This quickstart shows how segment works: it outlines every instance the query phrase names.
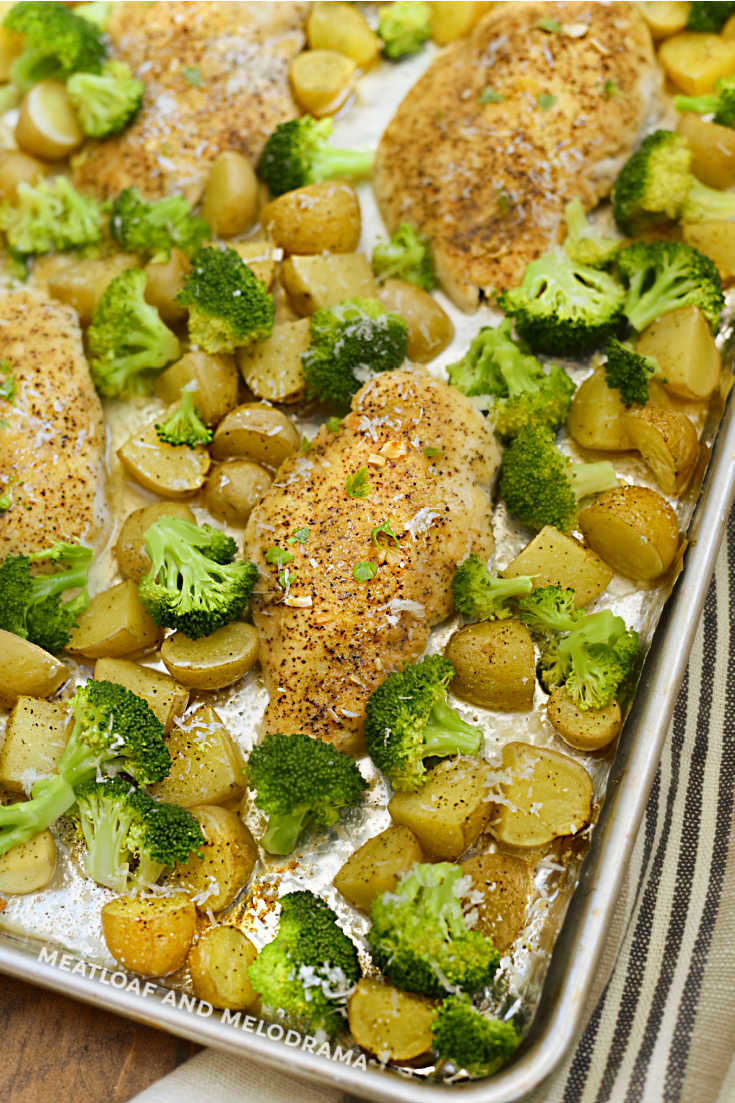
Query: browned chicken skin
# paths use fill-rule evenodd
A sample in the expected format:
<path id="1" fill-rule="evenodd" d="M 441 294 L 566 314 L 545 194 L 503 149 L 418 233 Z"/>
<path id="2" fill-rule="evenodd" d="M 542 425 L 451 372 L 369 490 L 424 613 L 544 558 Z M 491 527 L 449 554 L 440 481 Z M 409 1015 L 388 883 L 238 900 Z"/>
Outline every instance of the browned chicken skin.
<path id="1" fill-rule="evenodd" d="M 251 515 L 244 539 L 248 553 L 262 571 L 253 601 L 253 616 L 261 637 L 261 662 L 270 700 L 265 717 L 265 731 L 303 732 L 328 740 L 344 751 L 360 749 L 365 700 L 387 674 L 422 654 L 431 628 L 451 612 L 451 579 L 457 563 L 473 552 L 487 556 L 492 548 L 488 489 L 499 460 L 497 444 L 485 421 L 458 391 L 427 375 L 398 371 L 377 376 L 356 394 L 351 412 L 337 434 L 322 428 L 308 454 L 294 457 L 282 464 L 275 483 Z M 275 546 L 293 553 L 286 592 L 279 582 L 279 566 L 265 562 L 266 550 Z M 366 467 L 372 489 L 367 497 L 351 497 L 345 488 L 347 477 Z M 357 582 L 352 574 L 356 564 L 370 561 L 380 565 L 371 581 Z M 382 535 L 373 536 L 373 529 L 387 521 L 398 540 Z M 297 529 L 309 528 L 307 543 L 287 542 Z"/>

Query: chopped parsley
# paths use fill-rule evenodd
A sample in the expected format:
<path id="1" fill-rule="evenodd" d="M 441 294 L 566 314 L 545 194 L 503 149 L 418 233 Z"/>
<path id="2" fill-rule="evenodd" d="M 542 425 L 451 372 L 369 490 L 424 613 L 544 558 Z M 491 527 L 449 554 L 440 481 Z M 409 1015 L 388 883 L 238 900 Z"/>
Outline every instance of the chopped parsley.
<path id="1" fill-rule="evenodd" d="M 312 444 L 311 440 L 306 436 L 302 434 L 301 439 L 300 448 L 299 450 L 301 454 L 306 454 L 311 451 Z"/>
<path id="2" fill-rule="evenodd" d="M 298 570 L 297 567 L 286 567 L 280 571 L 278 577 L 279 583 L 283 589 L 288 589 Z"/>
<path id="3" fill-rule="evenodd" d="M 272 546 L 266 550 L 265 557 L 266 562 L 281 567 L 293 562 L 294 556 L 288 551 L 276 546 Z"/>
<path id="4" fill-rule="evenodd" d="M 488 85 L 480 93 L 478 97 L 478 102 L 482 104 L 499 103 L 504 101 L 504 96 Z"/>
<path id="5" fill-rule="evenodd" d="M 290 545 L 297 543 L 303 545 L 308 542 L 310 531 L 308 527 L 304 527 L 294 531 L 294 534 L 287 539 L 287 543 Z"/>
<path id="6" fill-rule="evenodd" d="M 340 430 L 342 423 L 341 418 L 334 416 L 329 418 L 326 422 L 326 427 L 329 432 L 337 432 Z"/>
<path id="7" fill-rule="evenodd" d="M 345 488 L 347 493 L 350 498 L 362 499 L 369 496 L 372 490 L 372 485 L 370 480 L 367 466 L 363 466 L 354 473 L 346 477 Z"/>
<path id="8" fill-rule="evenodd" d="M 190 85 L 200 87 L 202 84 L 202 78 L 199 68 L 194 66 L 184 66 L 181 70 L 182 75 L 184 78 Z"/>
<path id="9" fill-rule="evenodd" d="M 425 447 L 423 450 L 424 454 L 428 459 L 433 459 L 442 457 L 442 450 L 438 448 L 434 447 Z"/>
<path id="10" fill-rule="evenodd" d="M 368 582 L 377 574 L 378 568 L 377 564 L 372 561 L 362 561 L 355 564 L 353 571 L 353 577 L 358 582 Z"/>
<path id="11" fill-rule="evenodd" d="M 604 81 L 603 90 L 603 94 L 604 98 L 608 99 L 622 94 L 620 90 L 613 80 L 609 79 Z"/>
<path id="12" fill-rule="evenodd" d="M 544 111 L 548 110 L 556 104 L 558 98 L 554 95 L 549 93 L 540 93 L 537 97 L 537 103 L 539 108 Z"/>
<path id="13" fill-rule="evenodd" d="M 536 25 L 537 28 L 547 33 L 557 33 L 561 32 L 562 28 L 560 21 L 552 18 L 543 18 L 538 21 Z"/>
<path id="14" fill-rule="evenodd" d="M 373 528 L 371 532 L 371 539 L 375 547 L 380 547 L 379 539 L 382 534 L 394 541 L 394 545 L 397 546 L 399 542 L 398 537 L 393 530 L 388 519 L 381 524 Z"/>
<path id="15" fill-rule="evenodd" d="M 15 378 L 11 373 L 12 369 L 8 361 L 4 359 L 0 363 L 0 373 L 6 377 L 0 381 L 0 399 L 3 399 L 12 404 L 14 400 L 16 391 L 16 382 Z"/>
<path id="16" fill-rule="evenodd" d="M 6 512 L 11 508 L 12 504 L 12 492 L 9 488 L 0 498 L 0 512 Z"/>

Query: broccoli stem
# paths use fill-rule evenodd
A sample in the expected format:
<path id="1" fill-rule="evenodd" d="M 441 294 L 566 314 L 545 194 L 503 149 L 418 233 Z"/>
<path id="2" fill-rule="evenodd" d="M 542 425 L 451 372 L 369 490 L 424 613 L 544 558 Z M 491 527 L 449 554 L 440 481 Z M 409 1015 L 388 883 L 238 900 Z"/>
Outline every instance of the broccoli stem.
<path id="1" fill-rule="evenodd" d="M 308 808 L 304 808 L 290 813 L 275 813 L 270 816 L 266 831 L 261 841 L 262 846 L 269 853 L 277 855 L 286 855 L 292 852 L 304 827 Z"/>
<path id="2" fill-rule="evenodd" d="M 677 111 L 688 111 L 700 114 L 713 113 L 718 109 L 720 101 L 720 96 L 713 94 L 696 97 L 688 96 L 676 96 L 674 100 L 674 105 Z"/>
<path id="3" fill-rule="evenodd" d="M 618 485 L 617 475 L 610 461 L 601 461 L 594 463 L 571 464 L 569 474 L 575 496 L 578 500 L 590 495 L 612 489 Z"/>
<path id="4" fill-rule="evenodd" d="M 78 588 L 84 590 L 86 586 L 88 571 L 88 564 L 77 568 L 52 574 L 34 576 L 32 583 L 32 598 L 34 602 Z M 88 602 L 88 597 L 85 603 L 84 608 Z"/>
<path id="5" fill-rule="evenodd" d="M 14 847 L 29 840 L 50 826 L 74 804 L 76 799 L 74 789 L 64 777 L 56 775 L 37 781 L 33 787 L 31 800 L 0 807 L 0 855 Z"/>
<path id="6" fill-rule="evenodd" d="M 59 774 L 73 790 L 80 784 L 94 777 L 99 765 L 112 755 L 106 750 L 95 756 L 80 735 L 82 730 L 82 725 L 78 720 L 73 728 L 65 749 L 60 758 L 57 768 Z"/>
<path id="7" fill-rule="evenodd" d="M 461 719 L 454 709 L 445 702 L 438 702 L 433 708 L 423 734 L 424 751 L 422 756 L 427 757 L 435 755 L 444 757 L 455 754 L 477 755 L 483 738 L 480 730 L 468 724 Z"/>
<path id="8" fill-rule="evenodd" d="M 86 830 L 85 817 L 81 818 L 82 829 L 87 845 L 87 853 L 85 857 L 85 868 L 90 877 L 97 883 L 108 887 L 120 893 L 124 893 L 127 887 L 128 873 L 128 863 L 120 864 L 120 857 L 130 825 L 130 818 L 113 815 L 108 811 L 104 811 L 95 823 L 93 832 Z"/>
<path id="9" fill-rule="evenodd" d="M 735 195 L 730 192 L 719 191 L 703 184 L 693 177 L 692 182 L 681 210 L 680 216 L 683 221 L 704 221 L 720 219 L 729 220 L 735 218 Z"/>
<path id="10" fill-rule="evenodd" d="M 310 155 L 310 174 L 315 180 L 330 179 L 342 176 L 353 178 L 368 176 L 372 170 L 374 155 L 370 150 L 366 152 L 338 149 L 326 145 Z"/>

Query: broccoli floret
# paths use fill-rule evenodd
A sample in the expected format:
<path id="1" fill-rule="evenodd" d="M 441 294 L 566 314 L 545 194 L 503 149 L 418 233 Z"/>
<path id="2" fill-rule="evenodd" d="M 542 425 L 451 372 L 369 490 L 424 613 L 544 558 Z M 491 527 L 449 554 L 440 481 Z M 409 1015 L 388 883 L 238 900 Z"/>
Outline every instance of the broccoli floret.
<path id="1" fill-rule="evenodd" d="M 281 913 L 277 937 L 262 949 L 249 970 L 249 980 L 265 1006 L 284 1016 L 297 1028 L 311 1032 L 323 1031 L 331 1037 L 343 1027 L 346 1000 L 362 973 L 355 947 L 338 925 L 335 914 L 323 900 L 307 890 L 287 893 L 280 899 Z"/>
<path id="2" fill-rule="evenodd" d="M 0 591 L 2 598 L 0 605 L 0 628 L 20 636 L 51 652 L 60 651 L 66 646 L 78 617 L 88 605 L 87 577 L 93 553 L 91 548 L 60 543 L 45 551 L 28 555 L 12 555 L 5 558 L 0 565 Z M 64 563 L 66 568 L 52 573 L 32 574 L 32 565 L 45 560 Z M 72 590 L 80 590 L 76 596 L 65 601 L 62 596 Z"/>
<path id="3" fill-rule="evenodd" d="M 436 286 L 436 281 L 430 240 L 422 235 L 409 223 L 403 222 L 391 236 L 390 240 L 379 240 L 374 247 L 371 264 L 373 272 L 380 282 L 390 278 L 398 278 L 430 291 Z"/>
<path id="4" fill-rule="evenodd" d="M 519 602 L 520 618 L 531 631 L 546 637 L 540 660 L 541 682 L 548 689 L 563 684 L 578 707 L 583 710 L 603 708 L 614 700 L 619 689 L 630 677 L 636 666 L 638 650 L 638 636 L 634 630 L 628 629 L 623 619 L 607 609 L 592 613 L 584 613 L 573 608 L 573 592 L 557 586 L 538 588 Z"/>
<path id="5" fill-rule="evenodd" d="M 191 391 L 183 389 L 179 404 L 166 421 L 155 426 L 157 435 L 161 441 L 176 446 L 186 446 L 192 449 L 200 445 L 208 445 L 212 440 L 213 434 L 202 421 L 194 405 L 194 400 Z"/>
<path id="6" fill-rule="evenodd" d="M 399 0 L 382 7 L 380 12 L 377 31 L 383 42 L 383 52 L 390 60 L 397 60 L 419 52 L 430 36 L 430 5 L 422 0 Z"/>
<path id="7" fill-rule="evenodd" d="M 176 300 L 189 308 L 188 330 L 192 343 L 213 354 L 232 351 L 237 347 L 246 347 L 268 337 L 272 331 L 274 316 L 274 303 L 265 286 L 254 274 L 234 249 L 226 248 L 204 247 L 193 256 L 191 270 Z"/>
<path id="8" fill-rule="evenodd" d="M 129 187 L 120 192 L 111 205 L 109 227 L 111 236 L 126 251 L 149 257 L 169 254 L 174 246 L 191 257 L 211 235 L 210 227 L 204 220 L 191 214 L 191 208 L 183 197 L 174 195 L 150 202 L 145 201 L 135 188 Z"/>
<path id="9" fill-rule="evenodd" d="M 510 602 L 514 599 L 530 593 L 533 588 L 533 579 L 528 576 L 522 576 L 504 579 L 490 574 L 486 562 L 477 555 L 472 555 L 456 568 L 452 581 L 452 591 L 455 609 L 467 618 L 474 620 L 486 620 L 505 619 L 513 616 L 513 608 Z"/>
<path id="10" fill-rule="evenodd" d="M 77 4 L 75 13 L 92 23 L 101 30 L 105 29 L 110 17 L 114 0 L 88 0 L 88 2 L 84 2 Z"/>
<path id="11" fill-rule="evenodd" d="M 128 269 L 112 280 L 101 297 L 87 332 L 90 371 L 97 390 L 102 395 L 108 397 L 144 390 L 149 376 L 158 372 L 179 355 L 180 345 L 176 336 L 162 321 L 156 309 L 144 299 L 147 280 L 146 272 L 141 269 Z"/>
<path id="12" fill-rule="evenodd" d="M 658 365 L 652 358 L 640 355 L 632 348 L 613 338 L 608 342 L 604 367 L 607 386 L 618 390 L 625 406 L 629 407 L 636 404 L 645 405 L 649 398 L 649 378 L 658 372 Z"/>
<path id="13" fill-rule="evenodd" d="M 551 254 L 531 262 L 527 267 L 520 286 L 500 294 L 498 304 L 514 318 L 517 331 L 529 344 L 533 350 L 554 355 L 584 356 L 604 343 L 609 336 L 617 332 L 621 321 L 624 289 L 612 276 L 594 268 L 574 262 L 566 256 Z"/>
<path id="14" fill-rule="evenodd" d="M 315 312 L 311 319 L 310 345 L 302 355 L 307 390 L 310 395 L 342 411 L 348 410 L 353 394 L 376 373 L 398 368 L 405 358 L 407 345 L 407 325 L 401 317 L 387 311 L 378 300 L 355 298 Z"/>
<path id="15" fill-rule="evenodd" d="M 594 268 L 604 268 L 612 259 L 622 244 L 621 240 L 601 237 L 590 227 L 581 199 L 577 198 L 566 205 L 565 212 L 567 234 L 564 244 L 564 250 L 572 261 Z"/>
<path id="16" fill-rule="evenodd" d="M 76 813 L 86 845 L 84 863 L 86 871 L 93 880 L 120 893 L 149 888 L 157 882 L 163 872 L 188 859 L 192 851 L 200 853 L 205 840 L 198 821 L 191 813 L 176 805 L 159 802 L 120 777 L 101 781 L 91 780 L 78 787 Z"/>
<path id="17" fill-rule="evenodd" d="M 441 1003 L 436 1019 L 432 1022 L 433 1045 L 438 1057 L 443 1061 L 450 1062 L 458 1070 L 463 1070 L 472 1076 L 483 1077 L 492 1075 L 511 1057 L 521 1040 L 512 1022 L 505 1021 L 482 1014 L 472 1004 L 468 997 L 450 996 Z"/>
<path id="18" fill-rule="evenodd" d="M 14 4 L 4 17 L 3 25 L 10 30 L 25 35 L 24 50 L 11 67 L 11 78 L 14 83 L 24 89 L 44 79 L 54 78 L 63 80 L 71 74 L 77 72 L 99 73 L 106 54 L 105 46 L 99 29 L 70 10 L 65 4 L 52 0 L 26 1 Z"/>
<path id="19" fill-rule="evenodd" d="M 483 740 L 482 732 L 464 721 L 447 702 L 447 689 L 454 675 L 452 663 L 441 655 L 432 655 L 416 663 L 407 665 L 402 671 L 390 674 L 368 699 L 365 720 L 365 740 L 368 751 L 376 765 L 385 773 L 394 789 L 407 791 L 420 789 L 426 772 L 424 759 L 436 756 L 443 757 L 460 754 L 475 755 L 479 753 Z"/>
<path id="20" fill-rule="evenodd" d="M 256 792 L 255 804 L 269 815 L 267 829 L 261 841 L 265 850 L 271 854 L 287 855 L 294 849 L 302 833 L 312 825 L 327 827 L 337 822 L 343 809 L 358 803 L 367 785 L 354 761 L 325 742 L 302 734 L 287 735 L 278 733 L 269 735 L 251 752 L 247 767 L 248 783 Z"/>
<path id="21" fill-rule="evenodd" d="M 378 896 L 373 903 L 371 913 L 372 924 L 367 937 L 376 964 L 394 984 L 401 988 L 440 998 L 458 989 L 470 995 L 490 983 L 500 957 L 491 940 L 480 932 L 468 928 L 463 912 L 461 899 L 471 888 L 470 878 L 463 877 L 461 868 L 449 862 L 432 864 L 416 864 L 401 880 L 395 890 Z"/>
<path id="22" fill-rule="evenodd" d="M 530 528 L 539 529 L 549 524 L 567 533 L 577 525 L 577 502 L 583 497 L 610 489 L 618 484 L 613 466 L 607 461 L 592 463 L 573 463 L 555 447 L 552 433 L 544 428 L 528 426 L 521 430 L 504 452 L 500 470 L 499 492 L 512 516 Z"/>
<path id="23" fill-rule="evenodd" d="M 680 242 L 655 241 L 648 243 L 639 242 L 627 247 L 619 252 L 616 259 L 618 270 L 629 285 L 623 309 L 633 329 L 640 332 L 662 314 L 686 305 L 695 305 L 702 311 L 712 329 L 717 329 L 724 304 L 720 275 L 713 261 L 690 245 Z"/>
<path id="24" fill-rule="evenodd" d="M 718 124 L 729 127 L 735 127 L 735 76 L 720 78 L 716 83 L 714 93 L 697 96 L 675 96 L 674 105 L 678 111 L 714 115 L 713 121 Z"/>
<path id="25" fill-rule="evenodd" d="M 97 201 L 76 191 L 67 178 L 60 176 L 33 184 L 23 181 L 18 184 L 16 201 L 0 203 L 0 228 L 5 232 L 8 244 L 14 253 L 24 255 L 63 251 L 97 243 L 101 240 L 103 221 L 100 206 Z"/>
<path id="26" fill-rule="evenodd" d="M 308 115 L 283 123 L 276 127 L 267 140 L 257 166 L 257 174 L 267 185 L 273 197 L 306 185 L 334 178 L 356 178 L 370 175 L 374 157 L 373 152 L 362 152 L 335 148 L 329 145 L 328 139 L 334 127 L 331 118 L 316 119 Z"/>
<path id="27" fill-rule="evenodd" d="M 735 2 L 718 2 L 691 2 L 687 26 L 688 30 L 718 32 L 735 12 Z"/>
<path id="28" fill-rule="evenodd" d="M 110 682 L 89 680 L 85 685 L 79 686 L 69 702 L 74 718 L 74 724 L 66 746 L 58 763 L 56 774 L 33 784 L 31 800 L 0 807 L 0 854 L 42 832 L 71 808 L 76 799 L 75 790 L 106 767 L 112 773 L 125 772 L 142 785 L 153 784 L 169 774 L 171 762 L 164 738 L 163 726 L 146 702 L 124 687 Z"/>
<path id="29" fill-rule="evenodd" d="M 128 65 L 119 61 L 107 62 L 100 74 L 76 73 L 67 80 L 67 91 L 85 134 L 92 137 L 103 138 L 120 133 L 133 121 L 141 108 L 145 86 L 142 82 L 134 78 Z"/>
<path id="30" fill-rule="evenodd" d="M 151 568 L 138 584 L 141 600 L 156 624 L 177 629 L 193 639 L 208 635 L 240 616 L 248 602 L 258 573 L 256 565 L 243 560 L 234 561 L 236 542 L 222 532 L 207 525 L 198 526 L 181 518 L 162 517 L 149 527 L 145 535 L 145 548 L 151 560 Z"/>

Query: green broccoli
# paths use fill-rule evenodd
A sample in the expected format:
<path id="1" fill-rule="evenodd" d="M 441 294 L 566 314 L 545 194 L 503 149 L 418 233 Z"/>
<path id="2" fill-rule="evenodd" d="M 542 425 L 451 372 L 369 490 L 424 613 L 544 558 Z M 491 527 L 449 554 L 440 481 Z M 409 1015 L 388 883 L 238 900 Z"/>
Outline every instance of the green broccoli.
<path id="1" fill-rule="evenodd" d="M 533 579 L 527 575 L 504 579 L 490 574 L 486 561 L 476 555 L 471 555 L 457 567 L 451 583 L 455 609 L 464 616 L 473 620 L 484 620 L 507 619 L 513 615 L 513 608 L 510 603 L 513 599 L 529 594 L 533 588 Z"/>
<path id="2" fill-rule="evenodd" d="M 483 327 L 473 340 L 463 358 L 448 367 L 449 381 L 465 394 L 496 396 L 490 414 L 496 432 L 503 437 L 512 439 L 523 425 L 532 424 L 544 426 L 556 431 L 565 423 L 575 388 L 573 381 L 561 367 L 554 365 L 547 375 L 538 359 L 525 353 L 511 338 L 512 322 L 506 318 L 497 328 Z"/>
<path id="3" fill-rule="evenodd" d="M 289 892 L 280 898 L 281 912 L 277 937 L 262 949 L 249 969 L 249 980 L 266 1007 L 283 1016 L 298 1029 L 312 1033 L 322 1031 L 332 1037 L 344 1026 L 346 1000 L 362 973 L 355 947 L 338 925 L 335 914 L 324 901 L 309 891 Z"/>
<path id="4" fill-rule="evenodd" d="M 115 0 L 84 0 L 86 1 L 75 5 L 75 15 L 76 14 L 92 23 L 101 30 L 105 29 L 111 15 Z"/>
<path id="5" fill-rule="evenodd" d="M 511 1057 L 521 1040 L 512 1022 L 490 1017 L 477 1010 L 467 996 L 450 996 L 441 1003 L 436 1019 L 431 1026 L 434 1049 L 440 1060 L 451 1063 L 457 1070 L 463 1070 L 475 1077 L 486 1077 L 492 1075 Z"/>
<path id="6" fill-rule="evenodd" d="M 355 298 L 317 311 L 312 315 L 310 343 L 302 358 L 308 394 L 342 411 L 348 410 L 353 394 L 376 373 L 398 368 L 405 358 L 407 345 L 407 325 L 401 317 L 387 311 L 378 300 Z"/>
<path id="7" fill-rule="evenodd" d="M 383 52 L 390 60 L 397 60 L 419 52 L 430 36 L 430 5 L 422 0 L 398 0 L 381 8 L 377 28 L 378 34 L 383 41 Z"/>
<path id="8" fill-rule="evenodd" d="M 713 331 L 717 329 L 724 304 L 720 275 L 713 261 L 690 245 L 680 242 L 655 241 L 648 243 L 639 242 L 627 247 L 619 252 L 616 259 L 618 270 L 628 285 L 623 311 L 634 330 L 641 331 L 662 314 L 687 305 L 695 305 L 702 311 Z"/>
<path id="9" fill-rule="evenodd" d="M 182 392 L 179 404 L 166 421 L 155 426 L 157 435 L 162 442 L 177 446 L 186 446 L 192 449 L 200 445 L 208 445 L 212 440 L 213 434 L 201 420 L 195 407 L 192 393 L 185 388 Z"/>
<path id="10" fill-rule="evenodd" d="M 105 397 L 113 397 L 145 389 L 148 378 L 161 370 L 179 355 L 180 345 L 176 336 L 161 320 L 156 309 L 144 299 L 147 275 L 143 269 L 127 269 L 109 283 L 100 299 L 87 332 L 90 372 L 98 392 Z"/>
<path id="11" fill-rule="evenodd" d="M 613 466 L 607 461 L 588 463 L 573 463 L 555 447 L 552 433 L 544 428 L 529 426 L 523 428 L 506 449 L 501 462 L 499 492 L 512 517 L 531 528 L 540 529 L 549 524 L 566 533 L 577 525 L 577 502 L 583 497 L 610 489 L 618 484 Z"/>
<path id="12" fill-rule="evenodd" d="M 566 204 L 565 213 L 567 233 L 563 249 L 572 261 L 594 268 L 603 268 L 610 262 L 623 243 L 618 239 L 601 237 L 590 227 L 581 199 L 577 198 Z"/>
<path id="13" fill-rule="evenodd" d="M 234 249 L 222 247 L 203 247 L 194 255 L 190 272 L 176 300 L 189 308 L 188 329 L 192 343 L 213 354 L 232 351 L 237 347 L 245 347 L 267 338 L 272 332 L 274 316 L 274 303 L 265 286 L 254 274 Z"/>
<path id="14" fill-rule="evenodd" d="M 287 735 L 278 733 L 267 735 L 261 744 L 253 749 L 248 760 L 247 769 L 248 783 L 256 792 L 255 804 L 269 815 L 267 828 L 261 842 L 266 852 L 285 856 L 293 850 L 304 831 L 312 825 L 326 827 L 338 822 L 342 809 L 358 804 L 367 785 L 353 760 L 324 741 L 301 734 Z"/>
<path id="15" fill-rule="evenodd" d="M 67 91 L 85 134 L 92 137 L 103 138 L 120 133 L 134 120 L 141 108 L 145 86 L 142 82 L 134 78 L 128 65 L 119 61 L 106 62 L 101 74 L 76 73 L 67 80 Z"/>
<path id="16" fill-rule="evenodd" d="M 696 31 L 719 32 L 728 20 L 735 12 L 735 3 L 718 1 L 720 2 L 692 2 L 690 6 L 687 28 Z"/>
<path id="17" fill-rule="evenodd" d="M 174 867 L 177 862 L 186 862 L 193 851 L 200 854 L 205 841 L 198 821 L 191 813 L 180 807 L 155 800 L 144 791 L 119 777 L 98 781 L 93 779 L 76 788 L 77 806 L 75 816 L 86 844 L 84 863 L 86 872 L 96 882 L 120 893 L 147 889 L 156 884 L 163 872 Z"/>
<path id="18" fill-rule="evenodd" d="M 432 864 L 416 864 L 401 880 L 393 892 L 385 892 L 374 900 L 371 912 L 371 926 L 367 938 L 376 964 L 395 985 L 408 991 L 418 992 L 431 997 L 442 997 L 458 989 L 471 995 L 491 982 L 500 957 L 491 940 L 480 932 L 468 928 L 463 912 L 462 897 L 471 890 L 471 878 L 464 876 L 460 867 L 446 862 Z"/>
<path id="19" fill-rule="evenodd" d="M 20 636 L 51 652 L 58 652 L 66 646 L 78 617 L 88 605 L 87 577 L 93 554 L 92 548 L 58 543 L 48 550 L 28 555 L 12 555 L 5 558 L 0 565 L 0 591 L 2 598 L 0 605 L 0 628 Z M 33 564 L 50 560 L 66 564 L 66 568 L 52 573 L 32 574 L 31 568 Z M 76 596 L 65 601 L 62 596 L 72 590 L 80 591 Z"/>
<path id="20" fill-rule="evenodd" d="M 713 121 L 717 124 L 731 128 L 735 127 L 735 76 L 720 78 L 716 83 L 714 93 L 697 96 L 675 96 L 674 105 L 678 111 L 714 115 Z"/>
<path id="21" fill-rule="evenodd" d="M 145 549 L 151 560 L 151 568 L 138 584 L 141 600 L 157 625 L 176 629 L 193 639 L 208 635 L 239 617 L 248 603 L 258 573 L 256 565 L 243 560 L 234 561 L 237 544 L 223 532 L 206 525 L 198 526 L 181 518 L 162 517 L 149 527 L 145 535 Z"/>
<path id="22" fill-rule="evenodd" d="M 604 708 L 614 700 L 620 689 L 632 676 L 636 668 L 638 652 L 638 636 L 634 630 L 628 628 L 622 618 L 605 609 L 592 613 L 585 613 L 574 608 L 572 591 L 556 586 L 538 588 L 519 602 L 520 619 L 533 632 L 544 637 L 539 664 L 540 681 L 546 690 L 562 684 L 577 706 L 582 710 Z"/>
<path id="23" fill-rule="evenodd" d="M 477 755 L 484 741 L 481 730 L 466 723 L 447 702 L 447 689 L 454 675 L 452 663 L 441 655 L 431 655 L 416 663 L 406 665 L 401 672 L 392 672 L 372 693 L 367 702 L 365 718 L 365 739 L 368 752 L 377 766 L 385 773 L 394 789 L 408 791 L 421 789 L 426 772 L 424 759 L 436 756 L 444 757 L 457 754 Z"/>
<path id="24" fill-rule="evenodd" d="M 517 331 L 535 351 L 555 355 L 584 356 L 604 343 L 620 326 L 625 289 L 612 276 L 594 268 L 574 262 L 566 256 L 550 254 L 529 263 L 520 286 L 502 293 L 498 298 L 499 305 L 514 318 Z"/>
<path id="25" fill-rule="evenodd" d="M 32 184 L 23 181 L 18 184 L 16 201 L 0 203 L 0 227 L 6 234 L 8 244 L 14 253 L 22 255 L 47 253 L 68 250 L 98 243 L 102 235 L 103 219 L 98 201 L 78 193 L 66 177 L 59 176 Z"/>
<path id="26" fill-rule="evenodd" d="M 210 227 L 204 220 L 192 214 L 190 206 L 182 196 L 174 195 L 150 202 L 143 199 L 135 188 L 129 187 L 119 193 L 110 207 L 109 228 L 112 238 L 126 251 L 148 257 L 166 256 L 174 246 L 191 257 L 211 235 Z"/>
<path id="27" fill-rule="evenodd" d="M 31 800 L 0 807 L 0 855 L 49 827 L 75 804 L 77 788 L 107 767 L 111 773 L 125 772 L 142 785 L 153 784 L 168 775 L 171 762 L 164 738 L 163 726 L 146 702 L 127 689 L 111 682 L 89 680 L 85 685 L 79 686 L 69 702 L 74 718 L 74 725 L 54 775 L 34 782 Z"/>
<path id="28" fill-rule="evenodd" d="M 64 4 L 53 0 L 26 0 L 12 6 L 3 19 L 3 26 L 12 31 L 25 35 L 24 49 L 11 68 L 11 81 L 24 90 L 42 80 L 53 78 L 63 80 L 75 72 L 100 73 L 106 50 L 101 33 L 93 24 L 77 15 Z"/>
<path id="29" fill-rule="evenodd" d="M 372 270 L 379 282 L 392 278 L 398 278 L 430 291 L 436 286 L 436 281 L 430 240 L 422 236 L 410 223 L 402 222 L 389 240 L 379 240 L 375 245 L 372 256 Z"/>
<path id="30" fill-rule="evenodd" d="M 327 142 L 334 126 L 331 118 L 316 119 L 306 115 L 278 125 L 267 140 L 257 166 L 257 174 L 267 185 L 273 197 L 306 185 L 334 178 L 351 178 L 367 176 L 371 173 L 374 156 L 373 152 L 362 152 L 334 148 Z"/>
<path id="31" fill-rule="evenodd" d="M 658 372 L 658 364 L 652 358 L 640 355 L 633 349 L 614 338 L 608 342 L 606 350 L 606 360 L 604 366 L 605 377 L 608 387 L 618 390 L 625 406 L 645 405 L 649 398 L 649 378 Z"/>

